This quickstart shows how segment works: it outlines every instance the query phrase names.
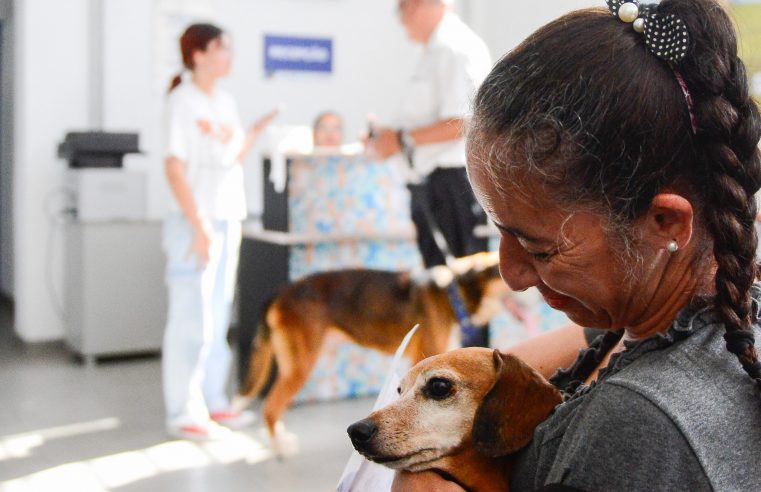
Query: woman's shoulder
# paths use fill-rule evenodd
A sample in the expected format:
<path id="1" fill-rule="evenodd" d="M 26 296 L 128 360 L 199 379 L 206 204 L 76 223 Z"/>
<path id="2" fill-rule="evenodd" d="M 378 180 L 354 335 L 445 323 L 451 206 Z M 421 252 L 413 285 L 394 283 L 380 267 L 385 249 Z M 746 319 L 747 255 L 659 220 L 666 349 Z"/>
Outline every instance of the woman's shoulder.
<path id="1" fill-rule="evenodd" d="M 685 445 L 687 441 L 678 438 L 684 435 L 672 417 L 655 401 L 633 388 L 607 381 L 581 389 L 581 395 L 566 402 L 559 407 L 553 417 L 559 419 L 555 422 L 556 432 L 547 432 L 544 436 L 545 441 L 560 437 L 574 436 L 581 443 L 597 440 L 606 441 L 613 435 L 623 432 L 633 431 L 632 440 L 614 439 L 603 447 L 622 445 L 628 447 L 636 446 L 644 448 L 652 446 L 657 439 L 651 439 L 651 434 L 657 434 L 662 437 L 668 435 Z"/>
<path id="2" fill-rule="evenodd" d="M 167 94 L 166 100 L 168 108 L 172 111 L 180 110 L 181 108 L 192 107 L 197 97 L 196 91 L 187 82 L 183 82 Z"/>
<path id="3" fill-rule="evenodd" d="M 598 463 L 604 464 L 603 468 L 630 471 L 657 478 L 657 489 L 722 490 L 756 489 L 761 489 L 761 469 L 755 464 L 761 451 L 761 400 L 756 385 L 741 368 L 736 358 L 726 350 L 722 326 L 708 308 L 681 315 L 666 333 L 627 346 L 627 350 L 614 356 L 596 384 L 576 387 L 565 403 L 557 408 L 554 414 L 538 428 L 533 442 L 523 458 L 530 475 L 542 478 L 532 486 L 550 483 L 571 484 L 583 490 L 617 489 L 610 481 L 616 477 L 597 477 Z M 642 487 L 625 482 L 619 485 L 628 490 L 648 490 L 654 483 L 641 483 Z M 678 484 L 691 478 L 697 481 L 688 487 Z M 618 461 L 630 456 L 638 456 L 634 463 Z M 558 481 L 562 476 L 570 480 L 576 475 L 577 482 Z M 761 336 L 758 326 L 754 326 L 757 338 Z M 579 475 L 572 470 L 586 470 Z"/>
<path id="4" fill-rule="evenodd" d="M 678 322 L 666 333 L 632 345 L 615 360 L 611 362 L 610 377 L 604 378 L 607 382 L 632 389 L 652 399 L 657 403 L 685 399 L 693 406 L 703 401 L 707 404 L 721 404 L 716 398 L 730 392 L 745 399 L 751 408 L 758 408 L 761 412 L 761 398 L 758 394 L 755 383 L 742 368 L 735 356 L 726 349 L 723 325 L 708 312 L 698 320 L 693 320 L 689 326 L 680 326 Z M 761 328 L 754 324 L 753 329 L 757 338 L 761 337 Z M 725 403 L 737 403 L 736 397 Z"/>
<path id="5" fill-rule="evenodd" d="M 726 349 L 723 326 L 707 308 L 703 313 L 697 314 L 687 321 L 677 319 L 670 330 L 632 346 L 611 361 L 610 376 L 600 376 L 605 384 L 627 389 L 644 397 L 668 414 L 687 435 L 703 436 L 709 439 L 712 432 L 727 433 L 738 431 L 753 421 L 758 442 L 750 447 L 761 452 L 761 400 L 756 384 L 742 368 L 736 357 Z M 754 326 L 755 335 L 761 338 L 761 331 L 758 326 Z"/>
<path id="6" fill-rule="evenodd" d="M 517 489 L 539 488 L 546 485 L 560 484 L 586 490 L 710 490 L 709 482 L 687 439 L 669 415 L 646 397 L 626 387 L 603 383 L 592 388 L 580 397 L 561 405 L 553 416 L 540 426 L 532 444 L 520 457 L 515 471 L 523 476 L 515 478 Z"/>
<path id="7" fill-rule="evenodd" d="M 679 340 L 678 322 L 671 331 L 651 341 L 649 349 L 647 345 L 634 347 L 618 361 L 621 367 L 601 384 L 601 396 L 616 389 L 637 395 L 648 402 L 666 417 L 690 445 L 691 449 L 716 490 L 737 490 L 737 484 L 743 484 L 741 488 L 761 489 L 761 469 L 756 465 L 761 449 L 761 401 L 756 383 L 745 373 L 736 357 L 727 350 L 723 339 L 724 327 L 707 311 L 704 316 L 694 318 Z M 625 411 L 626 400 L 616 404 L 608 398 L 607 404 L 615 407 L 616 411 Z M 757 337 L 761 335 L 758 325 L 753 327 Z M 638 350 L 644 352 L 640 357 L 635 356 Z"/>
<path id="8" fill-rule="evenodd" d="M 221 87 L 217 87 L 215 90 L 215 99 L 221 104 L 231 107 L 236 107 L 237 105 L 235 97 L 227 90 Z"/>

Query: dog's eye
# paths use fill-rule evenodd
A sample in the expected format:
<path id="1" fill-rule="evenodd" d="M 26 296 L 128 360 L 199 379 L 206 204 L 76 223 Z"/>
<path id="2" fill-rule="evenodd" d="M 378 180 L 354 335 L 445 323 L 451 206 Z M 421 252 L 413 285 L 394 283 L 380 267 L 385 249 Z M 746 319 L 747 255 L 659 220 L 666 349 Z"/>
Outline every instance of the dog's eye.
<path id="1" fill-rule="evenodd" d="M 452 389 L 452 385 L 450 381 L 442 378 L 431 378 L 426 385 L 426 391 L 431 398 L 437 399 L 441 399 L 445 398 L 450 395 Z"/>
<path id="2" fill-rule="evenodd" d="M 400 385 L 397 389 L 397 392 L 400 396 L 402 391 Z"/>

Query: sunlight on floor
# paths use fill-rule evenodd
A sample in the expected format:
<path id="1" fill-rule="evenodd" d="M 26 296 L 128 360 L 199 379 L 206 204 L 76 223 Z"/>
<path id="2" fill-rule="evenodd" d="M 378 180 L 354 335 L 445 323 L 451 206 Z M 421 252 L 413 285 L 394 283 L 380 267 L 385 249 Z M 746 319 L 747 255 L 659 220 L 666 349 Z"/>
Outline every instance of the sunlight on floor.
<path id="1" fill-rule="evenodd" d="M 16 458 L 21 458 L 29 456 L 34 448 L 41 446 L 47 441 L 50 440 L 103 431 L 112 430 L 120 426 L 120 420 L 116 418 L 107 418 L 90 422 L 86 422 L 38 430 L 19 434 L 4 436 L 0 436 L 0 461 Z"/>
<path id="2" fill-rule="evenodd" d="M 222 441 L 203 443 L 196 443 L 188 441 L 171 441 L 139 450 L 129 451 L 78 462 L 68 463 L 12 480 L 0 483 L 0 492 L 35 492 L 60 491 L 65 483 L 65 489 L 81 492 L 104 492 L 163 473 L 215 465 L 225 465 L 240 461 L 252 464 L 272 458 L 272 452 L 264 442 L 242 433 L 234 433 L 231 437 Z M 4 451 L 6 456 L 17 457 L 19 451 L 27 453 L 55 433 L 46 430 L 27 434 L 2 438 L 3 447 L 0 452 Z M 68 430 L 78 429 L 82 432 L 94 432 L 93 422 L 89 425 L 67 426 Z M 101 426 L 107 421 L 117 419 L 107 419 L 98 422 Z"/>

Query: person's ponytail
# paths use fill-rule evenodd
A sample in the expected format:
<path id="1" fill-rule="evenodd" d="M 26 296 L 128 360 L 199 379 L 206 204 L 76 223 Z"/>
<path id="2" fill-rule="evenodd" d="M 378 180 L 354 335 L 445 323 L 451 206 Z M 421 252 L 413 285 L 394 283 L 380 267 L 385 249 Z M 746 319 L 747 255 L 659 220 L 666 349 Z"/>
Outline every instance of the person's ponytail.
<path id="1" fill-rule="evenodd" d="M 168 91 L 168 93 L 170 93 L 177 87 L 182 83 L 182 75 L 183 74 L 179 73 L 171 80 L 170 85 Z"/>

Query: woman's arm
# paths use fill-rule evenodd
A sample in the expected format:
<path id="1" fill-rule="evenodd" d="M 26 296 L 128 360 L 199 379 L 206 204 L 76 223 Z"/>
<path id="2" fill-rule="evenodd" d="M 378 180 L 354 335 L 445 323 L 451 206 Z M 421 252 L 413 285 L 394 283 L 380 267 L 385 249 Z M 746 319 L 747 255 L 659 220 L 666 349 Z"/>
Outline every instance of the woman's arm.
<path id="1" fill-rule="evenodd" d="M 560 368 L 570 367 L 578 355 L 579 350 L 588 347 L 583 327 L 573 324 L 569 324 L 540 334 L 510 347 L 504 351 L 516 356 L 531 366 L 546 378 L 550 377 Z"/>
<path id="2" fill-rule="evenodd" d="M 416 145 L 424 145 L 451 141 L 462 138 L 465 123 L 465 119 L 456 119 L 440 120 L 428 126 L 413 129 L 410 133 Z M 377 134 L 372 140 L 372 144 L 377 156 L 381 159 L 385 159 L 402 151 L 396 129 L 383 128 L 377 130 Z M 367 140 L 364 145 L 368 145 Z"/>
<path id="3" fill-rule="evenodd" d="M 238 155 L 238 161 L 242 163 L 261 134 L 279 113 L 279 107 L 271 112 L 263 116 L 252 125 L 246 134 L 240 151 Z"/>
<path id="4" fill-rule="evenodd" d="M 391 492 L 466 492 L 462 488 L 455 483 L 444 479 L 436 473 L 431 471 L 417 472 L 416 473 L 402 471 L 396 473 L 394 481 L 392 485 Z"/>
<path id="5" fill-rule="evenodd" d="M 209 251 L 211 243 L 211 234 L 208 227 L 200 216 L 193 195 L 192 191 L 187 179 L 185 171 L 185 163 L 181 160 L 171 155 L 165 159 L 165 171 L 167 179 L 174 196 L 177 201 L 184 216 L 191 225 L 194 231 L 194 239 L 191 251 L 196 254 L 202 266 L 205 266 L 209 260 Z"/>

